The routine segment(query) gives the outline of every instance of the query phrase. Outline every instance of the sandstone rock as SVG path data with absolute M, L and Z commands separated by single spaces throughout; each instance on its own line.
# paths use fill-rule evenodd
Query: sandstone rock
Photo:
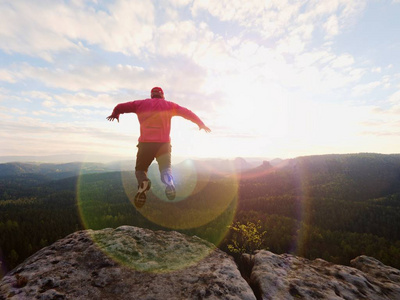
M 7 299 L 133 299 L 241 299 L 295 299 L 400 299 L 400 271 L 385 265 L 371 257 L 361 256 L 351 261 L 351 267 L 331 264 L 321 259 L 309 260 L 287 254 L 277 255 L 265 250 L 258 251 L 254 256 L 244 255 L 240 264 L 245 277 L 249 279 L 250 285 L 244 280 L 232 258 L 209 243 L 196 237 L 189 237 L 176 232 L 155 231 L 128 226 L 123 226 L 116 229 L 91 230 L 76 232 L 39 251 L 4 277 L 0 283 L 0 300 Z
M 76 232 L 39 251 L 4 277 L 0 283 L 0 299 L 194 299 L 255 299 L 252 290 L 241 276 L 232 258 L 211 244 L 196 237 L 189 237 L 176 232 L 154 231 L 128 226 L 123 226 L 116 229 L 91 230 Z
M 251 284 L 254 286 L 259 299 L 400 299 L 400 293 L 399 270 L 384 265 L 378 261 L 372 258 L 362 257 L 356 259 L 351 263 L 358 268 L 332 264 L 320 259 L 313 260 L 313 261 L 287 254 L 277 255 L 263 250 L 256 253 L 253 257 L 247 256 L 248 262 L 254 264 L 251 275 Z
M 396 299 L 400 299 L 400 270 L 385 265 L 376 259 L 371 257 L 365 256 L 359 256 L 351 261 L 350 265 L 364 272 L 369 281 L 375 282 L 382 288 L 380 289 L 384 291 L 389 295 L 397 295 Z

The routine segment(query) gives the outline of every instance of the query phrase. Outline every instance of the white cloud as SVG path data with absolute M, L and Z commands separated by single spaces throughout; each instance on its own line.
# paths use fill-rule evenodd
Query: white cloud
M 49 116 L 54 117 L 58 115 L 56 113 L 45 110 L 37 110 L 39 111 L 34 111 L 33 110 L 32 115 L 37 116 Z
M 324 27 L 330 37 L 338 34 L 340 28 L 356 17 L 365 7 L 365 0 L 350 1 L 344 0 L 340 0 L 318 1 L 314 0 L 299 2 L 301 1 L 289 1 L 273 0 L 269 1 L 253 0 L 243 2 L 239 0 L 231 1 L 227 0 L 215 1 L 202 1 L 196 0 L 193 5 L 192 11 L 195 16 L 205 11 L 218 18 L 223 21 L 234 21 L 244 27 L 259 31 L 265 37 L 275 37 L 285 35 L 297 36 L 296 31 L 300 26 L 306 26 L 310 28 L 320 27 Z M 328 22 L 323 23 L 326 18 Z
M 29 113 L 26 110 L 18 108 L 12 107 L 8 107 L 2 106 L 4 107 L 0 107 L 0 109 L 2 112 L 6 112 L 9 117 L 9 118 L 13 118 L 12 114 L 13 115 L 26 115 Z
M 43 67 L 34 67 L 30 65 L 25 64 L 18 66 L 18 73 L 19 77 L 32 79 L 40 81 L 49 87 L 60 88 L 73 91 L 89 90 L 96 91 L 113 91 L 126 88 L 131 89 L 139 88 L 145 86 L 144 82 L 148 82 L 151 76 L 151 72 L 147 71 L 139 67 L 128 65 L 119 65 L 111 67 L 106 65 L 90 66 L 76 66 L 69 69 L 58 69 Z
M 71 91 L 77 93 L 62 92 L 58 91 L 53 94 L 49 93 L 41 93 L 37 91 L 24 93 L 26 100 L 35 99 L 41 99 L 45 101 L 41 104 L 45 107 L 54 106 L 55 99 L 63 105 L 105 107 L 111 105 L 117 101 L 124 102 L 148 97 L 152 86 L 162 86 L 168 100 L 177 101 L 183 105 L 188 105 L 194 109 L 207 106 L 203 101 L 198 100 L 205 97 L 197 93 L 202 90 L 206 73 L 203 69 L 188 59 L 180 57 L 179 59 L 170 59 L 162 61 L 153 68 L 145 69 L 130 65 L 123 65 L 109 66 L 105 65 L 95 66 L 77 66 L 66 69 L 56 69 L 48 67 L 36 67 L 26 64 L 21 64 L 15 67 L 15 72 L 21 79 L 38 81 L 49 88 L 62 89 L 66 91 Z M 0 94 L 0 100 L 7 97 Z
M 193 56 L 196 52 L 201 51 L 202 47 L 210 47 L 214 41 L 214 34 L 209 30 L 207 25 L 203 23 L 198 26 L 194 21 L 183 21 L 181 22 L 167 22 L 159 27 L 157 33 L 153 51 L 162 56 L 185 55 L 189 57 Z
M 193 1 L 191 0 L 168 0 L 169 3 L 175 6 L 184 6 L 188 5 Z
M 331 15 L 333 16 L 330 16 L 323 26 L 326 31 L 327 35 L 327 38 L 330 38 L 334 36 L 338 35 L 339 31 L 339 23 L 336 15 Z
M 55 101 L 51 101 L 47 100 L 42 102 L 42 106 L 46 108 L 50 108 L 56 106 L 56 105 Z
M 298 54 L 302 53 L 305 48 L 305 42 L 301 37 L 297 35 L 292 35 L 294 36 L 289 36 L 286 38 L 280 40 L 277 44 L 277 48 L 278 52 L 286 54 Z
M 104 107 L 109 108 L 114 105 L 118 101 L 117 97 L 113 97 L 112 95 L 106 94 L 99 94 L 95 96 L 87 94 L 80 92 L 81 93 L 69 94 L 65 94 L 55 95 L 54 98 L 55 99 L 64 106 L 71 107 L 89 106 L 95 108 Z
M 354 87 L 353 86 L 352 93 L 355 96 L 361 96 L 369 93 L 377 87 L 382 85 L 382 82 L 378 81 L 374 81 L 366 84 L 360 84 Z
M 375 67 L 371 69 L 371 72 L 376 73 L 381 73 L 382 72 L 382 68 L 380 67 Z
M 78 152 L 98 152 L 100 148 L 105 152 L 116 154 L 130 154 L 134 147 L 135 137 L 122 131 L 119 131 L 116 126 L 110 126 L 114 123 L 108 123 L 105 119 L 101 126 L 97 124 L 80 122 L 51 122 L 43 119 L 45 116 L 39 112 L 37 117 L 26 116 L 22 116 L 8 120 L 0 119 L 0 126 L 4 129 L 0 131 L 0 140 L 8 142 L 0 150 L 0 155 L 19 154 L 27 154 L 26 149 L 29 149 L 29 155 L 41 155 L 65 153 Z
M 283 28 L 287 28 L 287 26 L 291 25 L 292 20 L 296 17 L 301 6 L 301 4 L 297 2 L 290 3 L 287 1 L 271 0 L 273 1 L 251 0 L 243 2 L 239 0 L 203 1 L 196 0 L 193 4 L 192 11 L 193 15 L 196 16 L 205 11 L 218 18 L 223 21 L 234 21 L 244 27 L 254 29 L 258 31 L 268 38 L 284 32 Z
M 22 92 L 22 95 L 33 98 L 40 99 L 48 101 L 51 101 L 53 98 L 49 93 L 41 91 L 31 91 L 27 92 Z
M 17 80 L 13 73 L 6 69 L 0 69 L 0 81 L 8 82 L 11 83 L 15 83 Z
M 324 29 L 326 39 L 330 39 L 340 33 L 340 29 L 347 24 L 349 19 L 356 17 L 364 8 L 364 1 L 359 1 L 355 4 L 344 0 L 295 2 L 285 1 L 256 1 L 247 1 L 240 6 L 238 1 L 195 1 L 193 5 L 193 15 L 198 16 L 205 12 L 209 13 L 223 21 L 237 22 L 241 26 L 266 38 L 273 38 L 272 42 L 254 42 L 246 39 L 246 35 L 236 36 L 229 40 L 225 40 L 225 44 L 218 44 L 218 36 L 214 36 L 214 42 L 221 46 L 217 49 L 210 47 L 208 55 L 202 56 L 195 56 L 196 61 L 210 72 L 211 69 L 220 75 L 216 82 L 229 82 L 230 74 L 238 74 L 244 78 L 252 78 L 251 82 L 263 80 L 278 82 L 283 86 L 318 92 L 325 92 L 357 82 L 366 71 L 355 66 L 355 59 L 350 53 L 336 54 L 328 44 L 315 44 L 314 35 L 319 29 Z M 210 84 L 218 85 L 211 77 Z M 213 56 L 208 60 L 204 58 L 208 56 Z
M 236 37 L 227 40 L 213 32 L 206 23 L 198 23 L 193 20 L 165 22 L 155 31 L 154 8 L 151 3 L 120 1 L 108 5 L 106 9 L 97 6 L 95 11 L 90 5 L 76 7 L 53 1 L 49 7 L 42 7 L 44 2 L 39 2 L 37 10 L 43 10 L 41 18 L 33 16 L 28 9 L 32 2 L 21 2 L 7 8 L 22 14 L 28 22 L 32 22 L 32 31 L 36 30 L 42 34 L 50 34 L 51 39 L 57 45 L 57 38 L 51 34 L 73 41 L 74 45 L 79 46 L 80 40 L 99 45 L 107 50 L 137 55 L 142 46 L 151 55 L 159 55 L 165 58 L 184 57 L 183 63 L 201 71 L 200 75 L 195 74 L 194 79 L 189 81 L 188 77 L 193 77 L 194 73 L 188 70 L 188 75 L 179 71 L 183 61 L 175 60 L 175 69 L 166 75 L 168 63 L 162 63 L 153 70 L 135 67 L 131 65 L 78 67 L 74 65 L 70 70 L 32 67 L 25 65 L 19 73 L 13 77 L 8 76 L 8 81 L 20 77 L 32 78 L 42 81 L 46 86 L 74 91 L 89 90 L 100 92 L 115 91 L 121 89 L 148 89 L 155 79 L 165 85 L 173 87 L 176 80 L 187 81 L 179 85 L 190 90 L 201 83 L 206 73 L 221 76 L 240 70 L 248 69 L 249 65 L 261 70 L 264 65 L 269 69 L 260 73 L 267 78 L 271 75 L 282 74 L 280 78 L 293 78 L 294 74 L 317 74 L 314 68 L 303 70 L 282 60 L 281 54 L 308 54 L 307 46 L 321 17 L 326 15 L 336 19 L 349 15 L 345 12 L 351 4 L 341 1 L 332 1 L 320 3 L 310 1 L 303 5 L 297 2 L 252 0 L 243 3 L 239 1 L 228 2 L 224 1 L 193 1 L 193 14 L 206 10 L 222 20 L 238 21 L 243 26 L 250 26 L 261 33 L 279 37 L 274 47 L 265 47 L 261 44 L 251 42 L 242 37 L 236 42 L 229 44 Z M 350 55 L 338 56 L 328 52 L 324 57 L 331 57 L 333 66 L 337 68 L 350 67 L 354 61 Z M 171 1 L 169 5 L 187 5 L 188 1 Z M 52 53 L 52 50 L 39 46 L 40 53 Z M 58 26 L 48 26 L 57 20 Z M 285 35 L 281 35 L 283 28 L 287 28 Z M 167 78 L 173 73 L 174 81 Z M 299 15 L 300 8 L 305 11 Z M 330 72 L 338 78 L 339 74 Z M 277 27 L 268 30 L 271 25 Z M 17 32 L 22 29 L 17 26 Z M 278 63 L 272 62 L 278 58 Z
M 0 101 L 5 102 L 11 103 L 26 102 L 32 102 L 29 98 L 22 96 L 20 96 L 16 94 L 11 91 L 4 88 L 0 87 Z
M 400 91 L 398 91 L 394 93 L 389 97 L 389 102 L 393 104 L 399 105 L 400 107 Z
M 46 16 L 53 9 L 54 21 L 56 21 L 58 8 L 61 8 L 54 5 L 51 1 L 48 6 L 41 2 L 22 1 L 4 2 L 0 4 L 0 48 L 9 53 L 16 52 L 31 55 L 37 55 L 47 60 L 51 60 L 51 56 L 49 52 L 65 49 L 75 48 L 76 46 L 65 37 L 57 35 L 53 29 L 57 23 L 47 23 Z
M 348 54 L 342 54 L 334 59 L 331 64 L 332 67 L 335 68 L 343 68 L 348 67 L 354 64 L 354 59 L 352 55 Z
M 395 124 L 399 124 L 400 120 L 399 118 L 400 114 L 400 91 L 395 91 L 386 98 L 385 101 L 382 101 L 382 104 L 378 105 L 371 109 L 371 119 L 375 119 L 375 122 L 370 120 L 372 122 L 366 122 L 364 123 L 370 126 L 376 126 L 384 124 L 385 125 L 391 124 L 392 127 L 397 129 L 398 126 Z M 365 93 L 376 86 L 381 86 L 383 82 L 376 81 L 378 82 L 372 82 L 363 86 L 361 85 L 360 89 L 364 94 L 364 89 L 368 90 Z
M 85 6 L 78 2 L 72 2 L 73 6 L 59 1 L 41 1 L 20 0 L 22 1 L 0 2 L 0 48 L 9 53 L 16 52 L 33 56 L 38 56 L 49 61 L 53 60 L 54 53 L 71 50 L 78 51 L 88 50 L 81 42 L 98 45 L 106 50 L 131 54 L 139 54 L 153 38 L 154 8 L 150 1 L 136 1 L 120 0 L 109 4 L 104 8 L 97 6 L 96 10 L 89 5 Z

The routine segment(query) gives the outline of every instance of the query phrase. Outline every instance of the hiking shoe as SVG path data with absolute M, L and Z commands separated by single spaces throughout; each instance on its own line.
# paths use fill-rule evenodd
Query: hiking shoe
M 164 175 L 163 173 L 162 180 L 163 182 L 166 186 L 165 192 L 166 196 L 169 200 L 174 200 L 176 195 L 176 192 L 175 187 L 173 181 L 173 179 L 171 175 L 167 173 L 165 173 Z
M 176 191 L 174 186 L 173 184 L 171 185 L 167 185 L 165 191 L 165 193 L 168 199 L 170 200 L 174 200 L 176 195 Z
M 151 181 L 149 180 L 144 180 L 138 188 L 138 191 L 134 199 L 134 203 L 137 209 L 138 208 L 142 208 L 145 203 L 147 198 L 146 196 L 146 192 L 150 189 L 151 185 Z

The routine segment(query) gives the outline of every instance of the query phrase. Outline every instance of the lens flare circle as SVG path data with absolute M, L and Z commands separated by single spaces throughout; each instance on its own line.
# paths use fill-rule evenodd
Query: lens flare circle
M 130 225 L 140 227 L 154 224 L 161 228 L 177 230 L 190 236 L 195 235 L 219 245 L 228 232 L 228 227 L 232 222 L 236 212 L 238 197 L 238 178 L 234 175 L 211 174 L 211 171 L 202 169 L 192 161 L 187 161 L 174 167 L 173 172 L 177 194 L 175 201 L 169 201 L 165 195 L 165 186 L 161 181 L 157 164 L 153 164 L 149 170 L 148 175 L 152 182 L 152 188 L 147 194 L 147 200 L 143 208 L 135 210 L 133 201 L 137 191 L 137 182 L 134 171 L 123 171 L 105 172 L 108 170 L 93 170 L 92 163 L 83 163 L 77 182 L 77 205 L 83 227 L 95 230 L 106 228 L 116 228 L 123 225 Z M 105 253 L 118 262 L 119 257 L 113 257 L 113 253 Z M 196 258 L 197 262 L 202 258 Z

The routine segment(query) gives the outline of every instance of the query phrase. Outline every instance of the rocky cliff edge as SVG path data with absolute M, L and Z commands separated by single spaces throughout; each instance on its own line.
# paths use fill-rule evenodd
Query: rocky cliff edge
M 313 261 L 287 254 L 277 255 L 267 251 L 260 251 L 253 256 L 245 256 L 244 262 L 248 265 L 250 285 L 244 280 L 232 258 L 209 243 L 196 237 L 189 237 L 177 232 L 154 231 L 130 226 L 122 226 L 116 229 L 90 230 L 76 232 L 39 251 L 5 276 L 0 283 L 0 299 L 163 299 L 339 299 L 400 299 L 400 271 L 383 264 L 373 258 L 361 256 L 353 260 L 350 266 L 335 265 L 319 259 Z

